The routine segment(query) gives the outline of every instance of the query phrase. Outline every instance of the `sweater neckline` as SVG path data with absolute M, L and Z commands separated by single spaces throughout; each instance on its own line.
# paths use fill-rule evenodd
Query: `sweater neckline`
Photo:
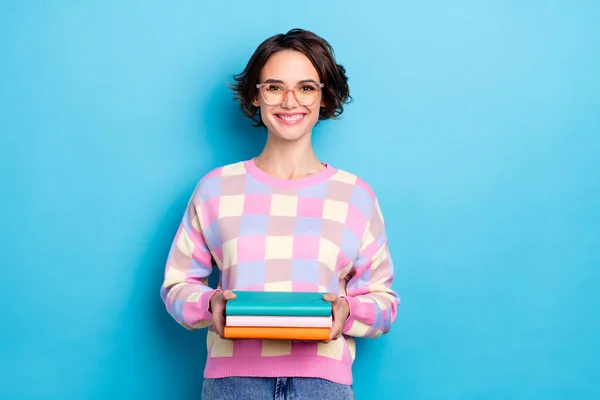
M 325 167 L 324 169 L 312 175 L 296 179 L 284 179 L 273 176 L 265 172 L 258 167 L 255 162 L 255 158 L 253 158 L 248 160 L 244 161 L 245 168 L 249 174 L 259 181 L 268 185 L 285 189 L 299 189 L 304 188 L 318 184 L 332 177 L 338 170 L 326 163 L 322 163 Z

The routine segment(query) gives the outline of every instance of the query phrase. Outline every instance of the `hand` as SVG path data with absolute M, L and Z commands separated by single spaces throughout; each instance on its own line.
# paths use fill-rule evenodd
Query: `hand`
M 329 343 L 329 341 L 338 339 L 341 335 L 345 323 L 350 314 L 350 310 L 348 302 L 343 298 L 339 297 L 333 293 L 328 293 L 323 296 L 323 299 L 327 301 L 332 303 L 333 324 L 330 330 L 330 340 L 324 342 L 325 343 Z
M 236 295 L 230 290 L 226 290 L 223 292 L 219 292 L 213 295 L 210 300 L 210 311 L 212 314 L 213 325 L 215 330 L 219 337 L 223 338 L 224 333 L 225 319 L 225 309 L 227 301 L 235 299 Z

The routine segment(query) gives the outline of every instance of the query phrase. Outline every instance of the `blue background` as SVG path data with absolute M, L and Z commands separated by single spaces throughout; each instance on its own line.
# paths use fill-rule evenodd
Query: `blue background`
M 262 0 L 247 3 L 226 1 L 79 1 L 3 1 L 0 6 L 0 123 L 2 328 L 0 332 L 0 398 L 5 399 L 199 399 L 206 333 L 185 331 L 166 314 L 159 297 L 165 257 L 192 188 L 201 175 L 214 167 L 257 155 L 265 137 L 242 118 L 226 86 L 232 74 L 240 72 L 257 45 L 268 36 L 297 26 L 313 30 L 333 43 L 339 61 L 347 68 L 354 100 L 340 120 L 323 123 L 316 129 L 315 144 L 318 155 L 325 161 L 358 174 L 371 183 L 380 198 L 388 226 L 402 302 L 392 333 L 379 340 L 360 340 L 355 371 L 357 399 L 600 399 L 600 95 L 600 3 L 595 1 L 465 1 L 385 2 L 309 1 L 289 3 Z

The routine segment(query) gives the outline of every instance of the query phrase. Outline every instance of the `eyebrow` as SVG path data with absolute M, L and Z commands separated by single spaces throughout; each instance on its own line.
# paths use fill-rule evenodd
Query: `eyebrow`
M 285 83 L 281 80 L 275 79 L 268 79 L 263 83 L 274 83 L 283 84 Z M 305 79 L 298 82 L 299 83 L 319 83 L 313 79 Z

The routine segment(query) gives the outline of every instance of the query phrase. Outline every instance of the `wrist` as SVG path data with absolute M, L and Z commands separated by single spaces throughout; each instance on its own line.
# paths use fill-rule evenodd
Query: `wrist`
M 344 325 L 342 332 L 347 335 L 351 329 L 356 318 L 355 314 L 357 306 L 360 306 L 360 302 L 355 298 L 348 296 L 341 297 L 344 299 L 348 307 L 348 314 L 346 319 Z

